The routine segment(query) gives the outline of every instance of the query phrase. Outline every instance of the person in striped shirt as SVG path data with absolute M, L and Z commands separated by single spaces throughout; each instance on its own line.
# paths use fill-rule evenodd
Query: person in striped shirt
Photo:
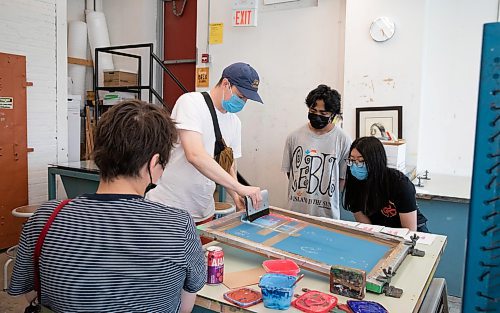
M 40 258 L 41 303 L 55 312 L 191 312 L 197 292 L 204 286 L 206 279 L 206 267 L 202 247 L 192 218 L 186 211 L 170 207 L 143 198 L 146 189 L 161 176 L 164 168 L 169 160 L 172 147 L 178 138 L 174 123 L 165 110 L 157 106 L 136 100 L 118 103 L 102 116 L 97 125 L 93 157 L 100 170 L 100 181 L 97 193 L 81 195 L 67 204 L 56 217 L 46 236 Z M 59 201 L 50 201 L 41 206 L 25 225 L 21 237 L 9 290 L 9 295 L 19 295 L 31 292 L 34 288 L 33 252 L 38 236 Z

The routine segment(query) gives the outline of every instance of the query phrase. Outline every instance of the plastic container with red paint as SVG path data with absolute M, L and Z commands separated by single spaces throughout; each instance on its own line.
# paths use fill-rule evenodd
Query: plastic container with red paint
M 293 276 L 297 276 L 299 274 L 300 270 L 298 266 L 294 261 L 286 259 L 280 259 L 278 260 L 268 260 L 264 261 L 262 265 L 267 273 L 275 273 Z
M 292 301 L 292 306 L 304 312 L 309 313 L 327 313 L 331 311 L 337 304 L 338 299 L 334 296 L 314 290 L 310 290 L 296 299 Z

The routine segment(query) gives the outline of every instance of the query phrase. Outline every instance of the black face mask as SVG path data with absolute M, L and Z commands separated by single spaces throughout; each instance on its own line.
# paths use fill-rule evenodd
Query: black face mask
M 152 182 L 152 176 L 148 165 L 148 173 L 150 178 L 150 182 L 146 188 L 144 194 L 145 195 L 151 190 L 157 187 L 157 185 Z
M 308 116 L 308 118 L 312 127 L 316 129 L 322 129 L 324 128 L 330 123 L 333 116 L 329 117 L 327 117 L 311 113 L 309 113 Z
M 149 183 L 145 190 L 145 194 L 146 194 L 151 190 L 157 187 L 157 185 L 151 182 L 152 183 Z

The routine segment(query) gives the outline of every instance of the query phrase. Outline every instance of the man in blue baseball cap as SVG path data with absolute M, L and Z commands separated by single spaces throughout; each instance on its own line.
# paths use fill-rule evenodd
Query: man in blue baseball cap
M 258 102 L 263 103 L 262 99 L 257 92 L 260 80 L 258 74 L 250 65 L 243 63 L 234 63 L 223 70 L 221 81 L 225 78 L 230 82 L 228 83 L 235 85 L 236 87 L 245 98 L 253 100 Z
M 248 99 L 263 103 L 258 93 L 258 89 L 260 81 L 258 73 L 247 63 L 234 63 L 225 68 L 219 81 L 208 93 L 192 92 L 182 95 L 177 101 L 172 112 L 172 116 L 179 131 L 180 143 L 174 149 L 172 157 L 159 181 L 157 187 L 147 193 L 147 198 L 170 206 L 184 209 L 190 212 L 196 223 L 200 224 L 211 220 L 215 214 L 214 201 L 215 182 L 224 186 L 234 201 L 238 210 L 245 209 L 241 197 L 250 196 L 253 202 L 254 207 L 259 207 L 261 200 L 260 188 L 251 186 L 244 186 L 237 181 L 235 159 L 241 157 L 241 122 L 236 113 L 242 110 Z M 217 125 L 224 142 L 223 150 L 216 142 Z

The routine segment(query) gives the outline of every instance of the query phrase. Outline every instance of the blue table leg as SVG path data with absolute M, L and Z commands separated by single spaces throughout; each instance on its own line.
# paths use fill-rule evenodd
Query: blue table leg
M 56 199 L 56 179 L 55 175 L 56 175 L 53 170 L 53 168 L 49 167 L 48 170 L 48 200 L 51 200 Z
M 221 202 L 225 202 L 226 198 L 226 192 L 225 188 L 221 185 L 217 184 L 218 197 L 219 197 L 218 201 Z

